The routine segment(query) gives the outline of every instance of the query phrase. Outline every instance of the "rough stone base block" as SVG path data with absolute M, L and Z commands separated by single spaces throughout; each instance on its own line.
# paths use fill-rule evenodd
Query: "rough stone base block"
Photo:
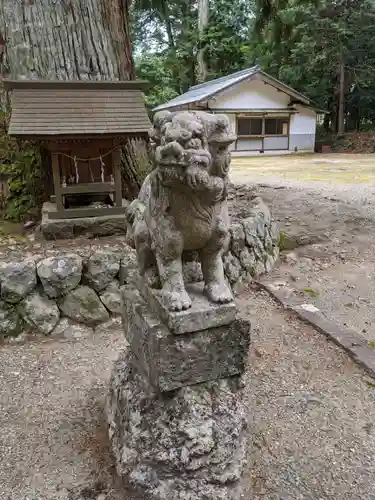
M 149 307 L 134 286 L 122 286 L 121 290 L 123 306 L 123 318 L 124 334 L 136 357 L 139 369 L 158 390 L 164 392 L 174 390 L 185 386 L 231 376 L 240 375 L 244 372 L 250 340 L 250 321 L 240 318 L 235 319 L 231 324 L 177 335 L 173 334 L 150 310 Z
M 162 396 L 138 373 L 132 353 L 123 353 L 116 363 L 111 377 L 107 411 L 110 435 L 118 472 L 127 486 L 133 488 L 141 500 L 237 500 L 241 499 L 242 485 L 241 478 L 246 461 L 247 449 L 247 413 L 244 407 L 242 382 L 239 376 L 182 388 Z
M 126 230 L 125 209 L 128 204 L 127 200 L 123 200 L 124 204 L 124 214 L 118 215 L 110 215 L 94 217 L 88 217 L 65 219 L 50 219 L 47 214 L 56 210 L 55 204 L 48 202 L 44 203 L 42 211 L 41 231 L 43 236 L 46 240 L 65 239 L 71 239 L 78 236 L 88 236 L 93 237 L 108 236 L 116 234 L 125 234 Z
M 234 302 L 222 304 L 215 304 L 209 301 L 203 292 L 204 283 L 192 283 L 186 285 L 186 289 L 189 294 L 192 301 L 192 306 L 188 310 L 178 311 L 169 311 L 164 302 L 160 290 L 156 290 L 151 288 L 146 285 L 142 286 L 142 292 L 151 310 L 159 317 L 172 333 L 176 334 L 189 333 L 205 329 L 228 325 L 234 321 L 237 313 L 237 308 Z

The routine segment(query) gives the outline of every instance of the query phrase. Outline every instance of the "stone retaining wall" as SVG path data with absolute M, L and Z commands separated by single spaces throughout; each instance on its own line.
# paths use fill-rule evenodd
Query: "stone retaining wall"
M 136 272 L 136 261 L 134 251 L 130 249 L 124 253 L 113 252 L 106 250 L 99 251 L 86 259 L 74 253 L 67 253 L 38 260 L 38 257 L 28 258 L 23 261 L 0 263 L 0 274 L 1 297 L 0 306 L 0 336 L 15 336 L 24 331 L 32 331 L 48 335 L 55 332 L 64 334 L 65 329 L 73 328 L 74 323 L 93 327 L 110 320 L 111 315 L 118 315 L 120 311 L 119 275 L 121 267 L 125 277 L 129 277 Z
M 30 331 L 48 335 L 52 333 L 72 337 L 75 332 L 82 333 L 83 326 L 90 329 L 108 321 L 113 316 L 120 314 L 121 303 L 119 289 L 120 267 L 122 280 L 131 283 L 136 272 L 136 258 L 134 250 L 126 246 L 121 251 L 99 250 L 90 256 L 81 256 L 75 253 L 66 253 L 46 258 L 36 256 L 0 264 L 0 336 L 18 336 L 21 332 Z M 279 251 L 279 233 L 266 205 L 259 198 L 254 200 L 246 218 L 232 224 L 230 247 L 223 259 L 226 274 L 235 292 L 241 290 L 242 286 L 250 282 L 253 276 L 258 276 L 271 270 L 275 264 Z M 186 269 L 186 275 L 199 273 L 200 269 L 190 264 L 190 269 Z
M 276 263 L 279 255 L 279 241 L 280 237 L 278 227 L 275 221 L 273 221 L 269 210 L 260 197 L 256 197 L 251 200 L 251 207 L 246 211 L 248 216 L 232 223 L 230 231 L 231 233 L 231 239 L 228 251 L 223 257 L 224 266 L 226 275 L 232 286 L 235 291 L 240 291 L 245 284 L 249 283 L 252 279 L 272 270 Z

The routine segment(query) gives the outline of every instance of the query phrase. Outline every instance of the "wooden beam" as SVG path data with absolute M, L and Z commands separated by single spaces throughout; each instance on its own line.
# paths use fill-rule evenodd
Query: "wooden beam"
M 129 138 L 143 138 L 148 139 L 148 131 L 142 131 L 138 132 L 133 130 L 132 132 L 126 132 L 102 134 L 69 134 L 59 135 L 27 134 L 13 134 L 14 136 L 23 140 L 38 141 L 42 141 L 45 148 L 53 147 L 53 145 L 57 145 L 56 150 L 61 150 L 61 146 L 65 143 L 70 149 L 74 143 L 79 147 L 79 143 L 95 141 L 95 143 L 100 142 L 101 147 L 106 147 L 109 145 L 122 145 L 126 143 Z
M 263 116 L 262 121 L 262 146 L 260 150 L 260 152 L 263 151 L 264 153 L 264 148 L 265 132 L 265 119 Z
M 58 211 L 59 211 L 63 210 L 64 206 L 63 205 L 63 197 L 61 191 L 61 183 L 59 163 L 59 157 L 56 153 L 52 153 L 52 167 L 53 175 L 54 191 L 56 202 L 56 206 Z
M 71 89 L 78 90 L 87 89 L 95 91 L 102 90 L 146 90 L 150 88 L 150 83 L 146 81 L 142 80 L 104 81 L 106 80 L 98 81 L 94 80 L 88 81 L 57 80 L 18 80 L 4 79 L 2 83 L 6 90 L 23 89 L 47 89 L 60 90 Z
M 116 215 L 125 215 L 125 207 L 120 207 L 116 206 L 116 207 L 90 208 L 64 209 L 53 212 L 48 212 L 48 219 L 62 219 L 79 218 L 94 217 Z
M 112 183 L 108 182 L 95 182 L 91 183 L 86 183 L 69 185 L 60 189 L 63 194 L 72 194 L 93 193 L 111 193 L 115 191 L 115 187 Z
M 121 164 L 121 148 L 116 148 L 113 152 L 113 167 L 114 171 L 115 189 L 115 203 L 116 207 L 122 207 L 122 187 Z

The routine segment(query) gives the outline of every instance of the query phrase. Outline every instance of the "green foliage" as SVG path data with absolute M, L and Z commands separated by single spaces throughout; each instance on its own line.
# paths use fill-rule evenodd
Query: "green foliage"
M 263 66 L 271 73 L 314 100 L 319 106 L 331 113 L 330 120 L 326 120 L 326 127 L 330 125 L 334 132 L 337 128 L 340 64 L 344 61 L 345 83 L 345 118 L 347 130 L 359 130 L 364 121 L 375 121 L 375 76 L 373 70 L 375 62 L 375 41 L 373 35 L 375 27 L 375 13 L 373 1 L 353 0 L 337 2 L 333 0 L 289 0 L 264 2 L 259 0 L 259 5 L 272 4 L 268 9 L 258 9 L 257 28 L 261 43 L 257 45 L 257 54 Z
M 209 79 L 220 77 L 242 69 L 246 66 L 246 62 L 249 51 L 249 44 L 251 32 L 251 21 L 252 6 L 251 2 L 245 2 L 238 0 L 213 0 L 211 3 L 211 12 L 208 25 L 202 41 L 207 50 L 205 54 L 209 70 Z
M 346 130 L 371 130 L 375 128 L 375 45 L 375 9 L 373 0 L 249 0 L 209 0 L 209 23 L 203 34 L 199 37 L 197 24 L 198 4 L 179 0 L 136 0 L 133 5 L 133 35 L 138 76 L 148 79 L 152 85 L 147 97 L 148 105 L 152 107 L 168 100 L 196 83 L 196 59 L 198 50 L 203 48 L 209 79 L 228 74 L 234 71 L 259 63 L 264 70 L 312 99 L 321 108 L 328 112 L 324 125 L 325 131 L 335 132 L 337 128 L 340 64 L 344 60 L 345 76 L 345 114 Z
M 162 6 L 159 1 L 148 2 L 144 1 L 135 2 L 133 6 L 133 36 L 137 77 L 146 79 L 152 84 L 146 95 L 147 103 L 151 108 L 168 100 L 183 92 L 196 83 L 197 63 L 197 52 L 203 47 L 208 66 L 210 79 L 241 69 L 247 64 L 252 17 L 252 2 L 243 2 L 243 0 L 210 0 L 210 10 L 209 23 L 203 35 L 199 37 L 197 18 L 198 18 L 197 5 L 183 0 L 174 0 Z
M 161 103 L 169 100 L 178 95 L 178 91 L 173 86 L 173 71 L 168 67 L 166 57 L 158 54 L 150 54 L 135 59 L 136 70 L 137 78 L 147 80 L 150 84 L 150 88 L 146 95 L 146 104 L 150 110 L 151 109 Z
M 0 117 L 0 172 L 5 173 L 9 175 L 9 188 L 10 192 L 5 209 L 4 217 L 13 221 L 18 221 L 22 220 L 27 216 L 37 215 L 40 204 L 43 197 L 43 183 L 41 167 L 41 160 L 39 148 L 36 144 L 25 141 L 21 142 L 11 138 L 6 134 L 7 124 L 7 115 L 3 113 Z

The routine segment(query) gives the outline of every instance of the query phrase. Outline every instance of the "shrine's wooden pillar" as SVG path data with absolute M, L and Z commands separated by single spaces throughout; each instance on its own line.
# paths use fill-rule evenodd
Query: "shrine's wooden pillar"
M 64 209 L 63 196 L 61 190 L 61 181 L 59 161 L 59 155 L 55 152 L 51 152 L 52 166 L 53 177 L 54 191 L 57 212 L 62 212 Z
M 115 206 L 122 207 L 122 186 L 121 163 L 121 148 L 119 145 L 113 152 L 113 168 L 114 172 L 115 190 Z

